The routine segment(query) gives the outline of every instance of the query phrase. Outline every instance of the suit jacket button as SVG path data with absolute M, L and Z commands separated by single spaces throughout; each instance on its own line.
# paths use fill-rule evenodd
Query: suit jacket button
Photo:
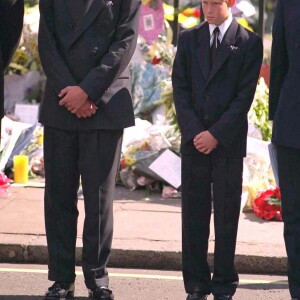
M 299 44 L 297 43 L 295 43 L 295 48 L 298 48 L 299 46 Z
M 97 54 L 99 48 L 97 46 L 92 49 L 92 54 L 95 55 Z
M 206 100 L 209 101 L 210 99 L 210 97 L 208 96 L 206 96 Z
M 69 29 L 73 29 L 74 28 L 73 24 L 69 23 L 68 26 Z

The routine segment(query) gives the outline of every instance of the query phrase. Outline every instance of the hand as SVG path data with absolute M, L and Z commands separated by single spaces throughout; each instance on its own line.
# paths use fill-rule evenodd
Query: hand
M 203 153 L 205 154 L 209 154 L 217 147 L 218 143 L 218 142 L 211 133 L 207 130 L 202 132 L 195 137 L 193 141 L 194 145 L 198 151 Z
M 82 105 L 78 111 L 77 109 L 76 116 L 79 118 L 86 118 L 91 116 L 95 114 L 97 110 L 97 108 L 95 104 L 92 101 L 88 100 Z
M 58 96 L 63 98 L 59 101 L 59 106 L 64 106 L 72 113 L 76 114 L 77 112 L 84 104 L 88 99 L 88 95 L 78 86 L 69 86 L 61 90 L 61 91 Z

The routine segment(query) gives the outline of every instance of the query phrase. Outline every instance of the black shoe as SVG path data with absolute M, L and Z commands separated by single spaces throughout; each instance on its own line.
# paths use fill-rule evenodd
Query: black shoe
M 219 295 L 214 295 L 214 300 L 231 300 L 233 299 L 231 295 L 225 294 L 217 294 Z
M 204 292 L 201 292 L 197 290 L 196 290 L 193 292 L 188 294 L 187 299 L 185 300 L 207 300 L 208 295 L 203 293 Z
M 89 297 L 90 299 L 99 300 L 113 300 L 114 298 L 114 296 L 111 290 L 106 287 L 97 287 L 96 289 L 92 289 L 88 291 L 89 293 Z
M 44 300 L 55 300 L 60 299 L 62 300 L 74 298 L 74 292 L 75 288 L 74 283 L 66 283 L 60 282 L 56 282 L 50 287 L 49 287 L 47 292 L 46 292 Z

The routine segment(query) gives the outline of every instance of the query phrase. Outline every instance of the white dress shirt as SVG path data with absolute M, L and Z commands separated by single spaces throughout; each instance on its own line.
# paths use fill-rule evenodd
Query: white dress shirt
M 219 27 L 220 32 L 218 36 L 219 42 L 221 43 L 223 38 L 229 27 L 232 22 L 233 18 L 232 13 L 230 12 L 228 17 L 221 25 L 217 26 L 213 24 L 209 24 L 210 36 L 210 46 L 212 45 L 213 41 L 213 32 L 216 27 Z

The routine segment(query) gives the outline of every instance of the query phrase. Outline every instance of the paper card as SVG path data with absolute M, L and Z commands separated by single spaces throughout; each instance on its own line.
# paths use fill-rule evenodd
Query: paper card
M 150 169 L 159 176 L 165 181 L 177 189 L 181 186 L 181 158 L 169 149 L 166 149 L 157 159 L 153 161 L 149 168 Z
M 15 106 L 15 115 L 19 117 L 20 121 L 21 122 L 31 124 L 33 125 L 34 124 L 38 121 L 39 105 L 40 104 L 18 104 L 18 102 Z
M 240 0 L 235 6 L 243 13 L 246 18 L 248 18 L 254 15 L 255 15 L 256 11 L 255 7 L 250 3 L 248 1 Z

